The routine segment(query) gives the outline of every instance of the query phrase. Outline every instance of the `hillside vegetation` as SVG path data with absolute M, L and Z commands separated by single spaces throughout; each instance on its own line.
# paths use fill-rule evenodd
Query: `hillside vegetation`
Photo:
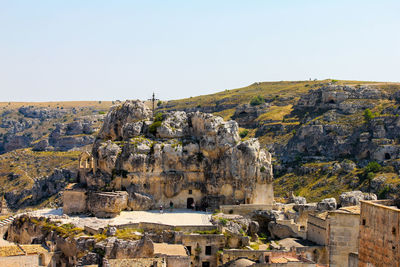
M 400 122 L 398 118 L 400 114 L 400 83 L 394 83 L 334 80 L 288 81 L 254 83 L 246 87 L 235 89 L 228 89 L 214 94 L 198 96 L 177 100 L 159 102 L 157 106 L 158 112 L 178 110 L 209 112 L 222 117 L 226 120 L 234 119 L 239 123 L 241 139 L 256 137 L 273 154 L 275 193 L 277 197 L 286 197 L 292 190 L 295 194 L 304 196 L 313 202 L 327 197 L 337 197 L 341 192 L 358 189 L 373 192 L 382 197 L 395 196 L 400 188 L 400 182 L 398 174 L 400 170 Z M 103 122 L 104 117 L 111 106 L 120 101 L 78 101 L 60 102 L 0 102 L 0 178 L 0 186 L 12 208 L 20 208 L 28 206 L 47 205 L 54 201 L 58 201 L 58 193 L 66 183 L 74 180 L 79 153 L 90 148 Z M 377 162 L 381 167 L 378 172 L 366 172 L 367 165 L 371 162 Z M 60 187 L 48 188 L 55 181 L 59 181 Z M 47 192 L 44 194 L 35 194 L 34 190 Z

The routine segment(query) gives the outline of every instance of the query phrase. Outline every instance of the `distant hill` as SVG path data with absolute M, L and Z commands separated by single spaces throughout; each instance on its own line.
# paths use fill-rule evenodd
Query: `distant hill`
M 400 83 L 333 80 L 264 82 L 254 83 L 246 87 L 235 89 L 228 89 L 217 93 L 169 101 L 158 101 L 157 112 L 165 112 L 177 110 L 209 112 L 221 116 L 226 120 L 235 119 L 239 124 L 242 139 L 258 137 L 261 143 L 273 154 L 275 193 L 277 197 L 284 197 L 291 191 L 314 201 L 327 197 L 337 197 L 341 192 L 356 189 L 360 189 L 377 193 L 381 197 L 388 197 L 396 195 L 400 186 L 400 180 L 398 174 L 400 170 L 400 119 Z M 15 209 L 28 206 L 47 205 L 58 198 L 58 192 L 63 185 L 74 180 L 79 151 L 88 150 L 95 137 L 109 108 L 119 101 L 91 101 L 30 103 L 0 102 L 0 185 L 11 207 Z M 368 165 L 372 162 L 377 162 L 380 167 L 371 169 Z M 60 188 L 47 188 L 56 181 L 60 184 Z M 34 194 L 35 190 L 45 191 L 45 194 Z

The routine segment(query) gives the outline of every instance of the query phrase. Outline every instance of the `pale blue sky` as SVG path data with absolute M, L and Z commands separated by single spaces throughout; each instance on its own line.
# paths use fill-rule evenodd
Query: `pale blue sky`
M 257 81 L 321 79 L 327 78 L 390 81 L 400 81 L 400 1 L 396 0 L 346 0 L 301 0 L 201 1 L 142 1 L 38 0 L 34 1 L 0 0 L 0 101 L 98 100 L 148 98 L 154 89 L 161 99 L 173 99 L 199 95 L 245 86 Z

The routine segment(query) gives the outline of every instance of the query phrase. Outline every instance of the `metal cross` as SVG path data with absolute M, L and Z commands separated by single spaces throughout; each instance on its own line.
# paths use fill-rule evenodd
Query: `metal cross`
M 152 98 L 147 100 L 153 101 L 152 102 L 152 107 L 153 119 L 155 115 L 155 101 L 158 100 L 160 100 L 155 98 L 155 94 L 153 91 Z

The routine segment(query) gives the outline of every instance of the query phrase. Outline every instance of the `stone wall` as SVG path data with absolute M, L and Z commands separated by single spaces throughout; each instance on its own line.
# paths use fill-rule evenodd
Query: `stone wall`
M 217 252 L 225 246 L 225 236 L 221 234 L 206 234 L 202 235 L 198 234 L 191 234 L 187 235 L 182 235 L 181 240 L 182 244 L 188 248 L 190 246 L 191 262 L 194 264 L 191 266 L 202 266 L 202 262 L 209 262 L 211 267 L 218 266 L 218 254 Z M 206 255 L 207 245 L 211 247 L 210 255 Z
M 85 190 L 65 190 L 63 193 L 63 213 L 67 214 L 71 214 L 86 213 L 87 211 L 87 195 Z
M 359 214 L 348 213 L 337 210 L 339 211 L 330 212 L 329 215 L 329 267 L 338 267 L 347 266 L 348 262 L 348 257 L 349 253 L 358 251 L 359 222 L 360 218 Z
M 400 238 L 399 234 L 400 218 L 400 209 L 393 207 L 396 203 L 393 201 L 361 201 L 361 220 L 360 224 L 359 255 L 358 259 L 360 267 L 367 266 L 400 266 Z
M 221 205 L 219 210 L 223 213 L 228 214 L 236 214 L 244 216 L 249 214 L 254 211 L 259 210 L 271 210 L 277 208 L 272 203 L 270 204 L 250 204 L 230 205 Z
M 189 264 L 191 263 L 190 258 L 191 257 L 179 256 L 166 256 L 166 262 L 167 262 L 166 266 L 169 267 L 187 267 L 192 266 Z
M 327 230 L 328 226 L 327 224 L 327 220 L 320 217 L 314 214 L 309 214 L 307 225 L 307 239 L 320 245 L 327 245 L 328 241 L 328 234 Z
M 32 267 L 39 266 L 39 255 L 22 255 L 18 256 L 0 257 L 0 266 L 5 267 L 14 267 L 18 266 L 23 267 Z

